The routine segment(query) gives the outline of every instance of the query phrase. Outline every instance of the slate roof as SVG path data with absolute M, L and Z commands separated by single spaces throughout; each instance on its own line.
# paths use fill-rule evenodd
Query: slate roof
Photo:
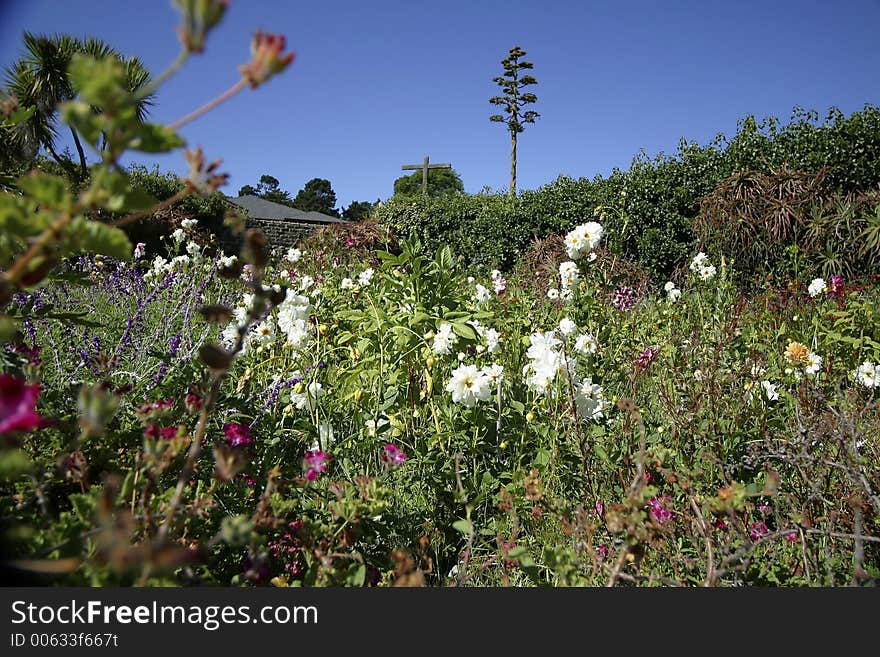
M 300 222 L 326 224 L 335 223 L 348 223 L 342 219 L 314 211 L 304 211 L 284 205 L 269 201 L 253 195 L 237 197 L 226 197 L 227 201 L 246 210 L 250 218 L 258 219 L 281 220 L 291 220 Z

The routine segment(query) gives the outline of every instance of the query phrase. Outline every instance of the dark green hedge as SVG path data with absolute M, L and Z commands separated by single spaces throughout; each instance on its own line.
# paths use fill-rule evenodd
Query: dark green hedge
M 479 266 L 509 268 L 535 238 L 563 232 L 592 217 L 597 206 L 612 206 L 603 221 L 610 233 L 619 235 L 617 249 L 638 262 L 657 278 L 666 275 L 696 249 L 691 223 L 699 212 L 700 202 L 722 180 L 740 170 L 772 171 L 782 166 L 811 173 L 828 166 L 827 180 L 834 189 L 843 193 L 871 189 L 880 184 L 880 109 L 870 104 L 848 117 L 833 108 L 821 122 L 816 112 L 796 108 L 788 125 L 770 117 L 759 122 L 753 115 L 741 120 L 734 138 L 719 136 L 706 146 L 682 140 L 676 153 L 649 158 L 644 152 L 635 157 L 628 171 L 615 170 L 607 177 L 571 179 L 564 176 L 536 190 L 521 191 L 514 199 L 505 194 L 456 194 L 434 199 L 393 198 L 377 209 L 377 217 L 403 237 L 417 238 L 431 248 L 450 243 L 455 252 Z

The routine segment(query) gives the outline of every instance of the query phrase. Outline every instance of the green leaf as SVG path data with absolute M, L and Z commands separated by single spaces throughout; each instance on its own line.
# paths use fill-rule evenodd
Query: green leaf
M 72 205 L 73 199 L 66 181 L 63 177 L 37 172 L 20 177 L 17 182 L 18 187 L 34 201 L 40 205 L 50 209 L 61 211 L 68 211 Z
M 176 148 L 183 146 L 185 142 L 174 130 L 161 124 L 144 123 L 139 126 L 138 134 L 128 143 L 130 148 L 139 151 L 153 153 L 170 151 Z
M 79 53 L 75 53 L 67 71 L 73 87 L 77 90 L 80 97 L 88 104 L 104 108 L 117 107 L 121 104 L 120 99 L 129 95 L 126 89 L 125 71 L 121 63 L 114 57 L 97 58 Z
M 95 114 L 89 104 L 79 101 L 71 101 L 60 104 L 59 108 L 62 121 L 75 129 L 86 142 L 96 149 L 104 127 L 104 121 L 100 116 Z
M 476 340 L 476 332 L 471 326 L 464 323 L 458 322 L 453 322 L 452 325 L 453 331 L 459 336 L 465 339 L 472 340 Z
M 100 254 L 122 260 L 130 259 L 133 247 L 127 236 L 121 229 L 81 217 L 76 217 L 66 232 L 67 241 L 65 246 L 71 252 L 83 251 Z
M 23 451 L 19 449 L 9 449 L 0 452 L 0 481 L 4 481 L 9 482 L 33 471 L 35 466 L 29 456 Z
M 467 537 L 473 533 L 473 525 L 471 521 L 467 519 L 461 519 L 452 523 L 452 527 Z
M 16 111 L 10 116 L 8 117 L 7 121 L 9 125 L 17 125 L 29 119 L 36 112 L 36 107 L 32 106 L 30 107 L 22 108 Z

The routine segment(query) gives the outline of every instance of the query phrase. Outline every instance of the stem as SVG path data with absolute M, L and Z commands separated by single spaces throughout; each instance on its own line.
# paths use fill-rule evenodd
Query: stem
M 184 125 L 196 119 L 231 98 L 247 86 L 247 83 L 243 78 L 226 91 L 212 100 L 168 126 L 172 130 L 177 130 Z
M 140 89 L 134 96 L 139 100 L 144 99 L 156 91 L 156 89 L 174 74 L 186 61 L 189 58 L 190 52 L 183 48 L 174 62 L 148 85 Z
M 153 214 L 161 210 L 171 206 L 184 198 L 191 193 L 191 189 L 186 187 L 173 196 L 157 205 L 147 209 L 137 211 L 126 216 L 110 224 L 115 227 L 120 227 L 128 224 L 142 217 Z

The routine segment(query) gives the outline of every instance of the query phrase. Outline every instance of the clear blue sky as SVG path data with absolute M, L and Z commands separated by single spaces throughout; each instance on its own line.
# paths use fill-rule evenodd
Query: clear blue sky
M 506 189 L 509 182 L 509 137 L 503 125 L 487 120 L 494 108 L 487 101 L 498 90 L 493 81 L 510 46 L 521 45 L 535 66 L 538 121 L 519 138 L 518 188 L 532 190 L 562 175 L 590 178 L 627 165 L 642 148 L 650 155 L 675 152 L 680 137 L 706 144 L 719 132 L 732 136 L 738 119 L 750 113 L 787 120 L 795 104 L 824 113 L 833 105 L 848 115 L 868 103 L 880 104 L 880 0 L 799 1 L 785 0 L 683 0 L 626 2 L 445 0 L 441 2 L 338 0 L 299 2 L 283 0 L 233 0 L 222 25 L 210 36 L 207 49 L 161 89 L 151 119 L 169 123 L 226 89 L 238 79 L 237 66 L 249 59 L 250 36 L 257 28 L 285 34 L 297 58 L 289 69 L 259 90 L 246 92 L 182 130 L 190 145 L 202 144 L 209 158 L 222 158 L 230 179 L 228 194 L 270 172 L 294 195 L 311 177 L 329 178 L 342 207 L 355 200 L 387 199 L 403 164 L 420 162 L 427 153 L 433 162 L 452 162 L 469 192 Z M 169 0 L 0 0 L 0 66 L 8 66 L 19 53 L 22 31 L 98 36 L 128 55 L 139 55 L 155 75 L 177 56 L 176 13 Z M 179 172 L 184 171 L 182 154 L 138 160 Z

